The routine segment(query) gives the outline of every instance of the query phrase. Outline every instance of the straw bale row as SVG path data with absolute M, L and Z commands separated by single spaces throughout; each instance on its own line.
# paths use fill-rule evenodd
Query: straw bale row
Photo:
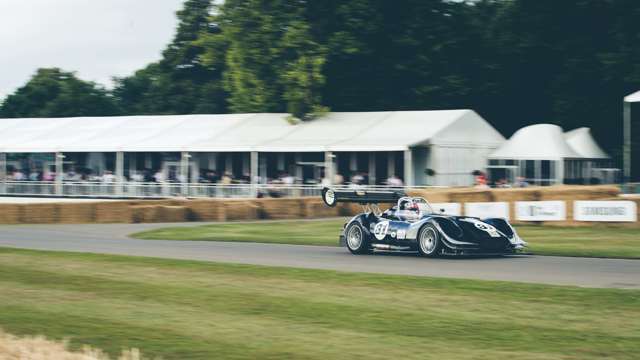
M 72 223 L 119 223 L 209 221 L 225 221 L 242 220 L 316 218 L 354 215 L 361 211 L 359 204 L 340 204 L 333 208 L 327 207 L 320 198 L 248 199 L 183 199 L 85 202 L 77 203 L 15 204 L 0 204 L 0 224 Z M 508 202 L 511 206 L 511 219 L 515 220 L 514 201 L 563 200 L 567 201 L 567 218 L 572 220 L 573 200 L 619 199 L 617 186 L 554 186 L 516 189 L 439 189 L 417 190 L 409 193 L 413 196 L 423 196 L 432 202 L 458 202 L 464 207 L 465 202 Z M 565 224 L 574 223 L 569 220 Z

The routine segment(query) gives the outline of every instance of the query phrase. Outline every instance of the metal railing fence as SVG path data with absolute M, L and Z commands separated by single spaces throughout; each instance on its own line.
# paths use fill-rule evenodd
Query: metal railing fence
M 319 184 L 296 184 L 292 185 L 272 184 L 229 184 L 189 183 L 174 183 L 170 182 L 156 183 L 132 182 L 115 182 L 111 183 L 83 181 L 79 182 L 67 181 L 61 183 L 38 181 L 6 181 L 0 183 L 0 195 L 13 196 L 97 198 L 158 198 L 179 197 L 202 198 L 252 198 L 261 196 L 266 197 L 297 197 L 320 196 L 323 186 Z M 410 188 L 378 185 L 360 185 L 356 186 L 344 185 L 333 188 L 346 188 L 368 190 L 387 190 L 391 189 L 406 190 Z M 410 189 L 438 188 L 434 186 L 415 186 Z

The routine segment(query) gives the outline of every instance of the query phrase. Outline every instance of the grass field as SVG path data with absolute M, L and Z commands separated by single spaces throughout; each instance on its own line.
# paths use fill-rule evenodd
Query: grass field
M 254 242 L 337 246 L 337 237 L 345 220 L 330 220 L 247 223 L 233 223 L 188 227 L 164 228 L 136 234 L 133 236 L 143 239 L 163 239 L 186 240 Z M 640 258 L 640 229 L 598 226 L 582 227 L 518 226 L 516 229 L 521 237 L 530 244 L 529 250 L 535 254 L 548 255 L 627 258 Z
M 41 252 L 0 248 L 0 327 L 15 335 L 40 334 L 56 339 L 70 337 L 72 346 L 87 344 L 115 354 L 122 348 L 137 348 L 150 357 L 161 356 L 165 359 L 285 359 L 290 358 L 323 359 L 332 358 L 411 359 L 598 359 L 602 358 L 635 359 L 640 351 L 640 291 L 562 287 L 511 283 L 376 275 L 170 260 L 70 253 Z

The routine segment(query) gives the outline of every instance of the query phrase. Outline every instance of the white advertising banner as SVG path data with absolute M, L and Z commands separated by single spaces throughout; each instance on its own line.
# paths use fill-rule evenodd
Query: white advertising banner
M 448 215 L 460 216 L 462 214 L 461 209 L 461 204 L 459 203 L 430 203 L 433 209 L 436 213 L 440 213 Z M 440 211 L 444 209 L 444 212 Z
M 506 202 L 473 202 L 471 203 L 465 203 L 465 215 L 474 217 L 483 218 L 502 218 L 509 219 L 509 204 Z
M 562 221 L 566 220 L 566 206 L 564 201 L 517 201 L 515 204 L 515 214 L 516 220 L 523 221 Z
M 637 207 L 635 202 L 631 201 L 574 201 L 574 220 L 579 221 L 610 222 L 633 222 L 637 221 Z

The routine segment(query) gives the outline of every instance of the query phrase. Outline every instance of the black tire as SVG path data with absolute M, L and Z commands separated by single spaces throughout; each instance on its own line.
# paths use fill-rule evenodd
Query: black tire
M 349 251 L 353 254 L 359 255 L 364 254 L 370 254 L 371 252 L 370 243 L 368 237 L 363 228 L 358 222 L 352 222 L 345 230 L 345 239 L 346 245 Z
M 440 255 L 442 249 L 442 245 L 441 236 L 439 232 L 436 227 L 432 224 L 427 224 L 422 227 L 418 233 L 417 239 L 417 246 L 419 254 L 423 256 L 430 257 L 436 257 Z

